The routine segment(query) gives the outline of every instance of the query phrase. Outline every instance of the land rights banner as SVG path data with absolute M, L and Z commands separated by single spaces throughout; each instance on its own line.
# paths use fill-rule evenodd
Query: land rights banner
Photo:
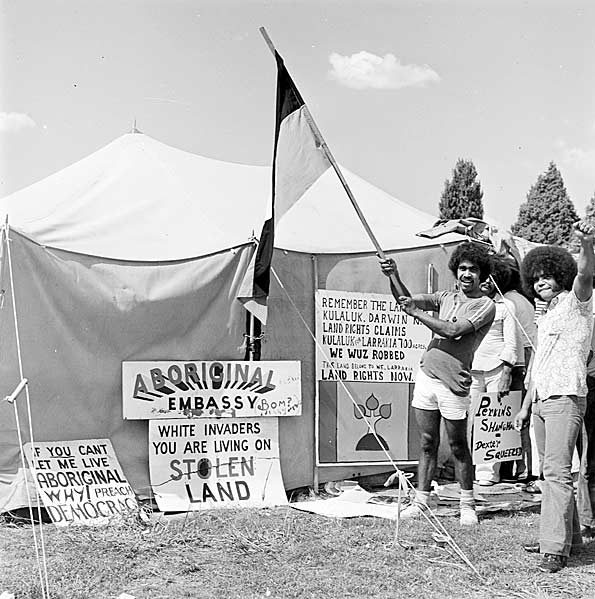
M 299 361 L 160 361 L 148 362 L 122 362 L 123 400 L 123 419 L 157 419 L 214 417 L 301 416 L 301 370 Z
M 330 290 L 316 290 L 316 333 L 317 343 L 316 364 L 317 380 L 322 381 L 336 380 L 366 382 L 387 382 L 412 383 L 422 354 L 430 340 L 430 334 L 427 328 L 402 310 L 391 295 Z
M 278 418 L 247 418 L 235 419 L 223 419 L 185 420 L 150 420 L 149 425 L 149 466 L 152 489 L 160 511 L 197 511 L 216 508 L 269 507 L 286 504 L 287 500 L 283 484 L 279 459 Z
M 123 473 L 109 438 L 71 441 L 26 443 L 24 447 L 29 466 L 33 470 L 37 491 L 55 526 L 67 526 L 72 524 L 98 526 L 103 525 L 120 516 L 138 511 L 138 505 L 133 491 Z
M 522 454 L 521 437 L 520 432 L 514 429 L 514 417 L 520 409 L 521 401 L 521 391 L 510 391 L 508 395 L 499 399 L 496 392 L 482 393 L 473 402 L 471 409 L 473 416 L 473 429 L 472 452 L 474 464 L 516 460 L 521 458 Z

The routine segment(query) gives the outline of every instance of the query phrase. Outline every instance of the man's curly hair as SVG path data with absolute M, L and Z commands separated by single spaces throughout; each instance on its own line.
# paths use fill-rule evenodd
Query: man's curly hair
M 455 249 L 450 258 L 447 266 L 456 278 L 459 264 L 464 261 L 468 261 L 478 266 L 480 273 L 480 280 L 483 281 L 491 274 L 491 262 L 489 250 L 486 246 L 478 243 L 470 242 L 464 242 Z
M 547 275 L 554 278 L 557 283 L 565 290 L 571 290 L 574 279 L 577 273 L 577 264 L 569 252 L 563 248 L 549 245 L 537 247 L 529 251 L 522 262 L 521 270 L 521 274 L 524 290 L 530 297 L 540 299 L 534 289 L 534 283 L 542 275 Z

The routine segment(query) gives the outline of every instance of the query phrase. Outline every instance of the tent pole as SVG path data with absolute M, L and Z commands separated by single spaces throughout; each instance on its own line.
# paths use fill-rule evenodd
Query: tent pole
M 386 256 L 375 236 L 357 202 L 355 197 L 343 175 L 337 163 L 313 118 L 306 104 L 303 105 L 303 113 L 309 125 L 314 136 L 319 143 L 321 149 L 337 175 L 355 211 L 374 247 L 380 259 L 385 260 Z M 404 296 L 409 296 L 394 273 L 390 277 L 391 282 L 399 295 Z M 277 52 L 273 43 L 264 27 L 260 27 L 259 30 L 271 52 L 276 56 Z
M 319 386 L 320 382 L 318 381 L 316 376 L 313 377 L 314 385 L 314 449 L 313 472 L 313 489 L 316 496 L 318 494 L 319 484 L 319 464 L 320 460 L 319 451 L 319 445 L 320 441 L 319 436 L 320 417 L 319 412 L 319 400 L 320 402 Z M 316 323 L 316 293 L 318 289 L 319 282 L 318 278 L 319 274 L 317 256 L 312 254 L 313 274 L 313 312 Z M 316 370 L 316 348 L 315 346 L 314 367 Z
M 247 342 L 248 346 L 248 361 L 254 361 L 254 335 L 255 321 L 254 323 L 255 318 L 253 314 L 249 311 L 249 329 Z

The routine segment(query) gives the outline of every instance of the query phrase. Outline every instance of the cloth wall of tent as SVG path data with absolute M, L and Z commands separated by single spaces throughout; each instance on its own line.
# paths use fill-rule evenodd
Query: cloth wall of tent
M 23 376 L 27 379 L 35 441 L 110 438 L 129 483 L 141 497 L 149 494 L 147 422 L 122 419 L 121 363 L 133 360 L 244 360 L 245 309 L 235 298 L 255 247 L 252 239 L 260 230 L 270 198 L 270 168 L 227 163 L 191 154 L 137 133 L 124 135 L 93 154 L 51 176 L 2 200 L 9 224 L 2 248 L 0 330 L 0 398 L 11 394 Z M 262 346 L 262 360 L 300 360 L 302 372 L 302 416 L 280 418 L 279 436 L 281 467 L 286 490 L 313 484 L 316 465 L 314 343 L 315 314 L 314 295 L 316 289 L 388 293 L 387 279 L 380 272 L 374 250 L 332 170 L 324 174 L 284 216 L 277 228 L 268 321 Z M 453 234 L 429 241 L 414 234 L 433 225 L 434 218 L 394 198 L 348 171 L 343 171 L 381 246 L 398 261 L 402 277 L 412 292 L 427 291 L 430 264 L 435 285 L 444 288 L 453 284 L 446 265 L 452 248 L 464 238 Z M 0 401 L 0 512 L 26 505 L 18 443 L 30 440 L 27 418 L 17 418 L 13 404 Z M 385 471 L 384 465 L 322 467 L 318 472 L 320 482 Z M 416 459 L 413 444 L 408 459 Z M 409 385 L 403 384 L 402 393 L 409 394 Z

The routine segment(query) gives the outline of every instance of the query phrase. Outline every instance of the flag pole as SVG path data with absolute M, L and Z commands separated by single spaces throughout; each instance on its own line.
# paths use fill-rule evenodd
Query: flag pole
M 307 106 L 308 105 L 304 105 L 304 115 L 314 135 L 318 140 L 323 151 L 338 177 L 358 217 L 376 250 L 378 255 L 381 260 L 386 260 L 386 256 L 368 223 L 356 200 L 335 159 L 326 143 Z M 407 296 L 409 295 L 399 281 L 394 273 L 390 275 L 391 282 L 399 295 Z M 273 55 L 275 56 L 277 52 L 275 47 L 265 28 L 260 26 L 259 30 Z

